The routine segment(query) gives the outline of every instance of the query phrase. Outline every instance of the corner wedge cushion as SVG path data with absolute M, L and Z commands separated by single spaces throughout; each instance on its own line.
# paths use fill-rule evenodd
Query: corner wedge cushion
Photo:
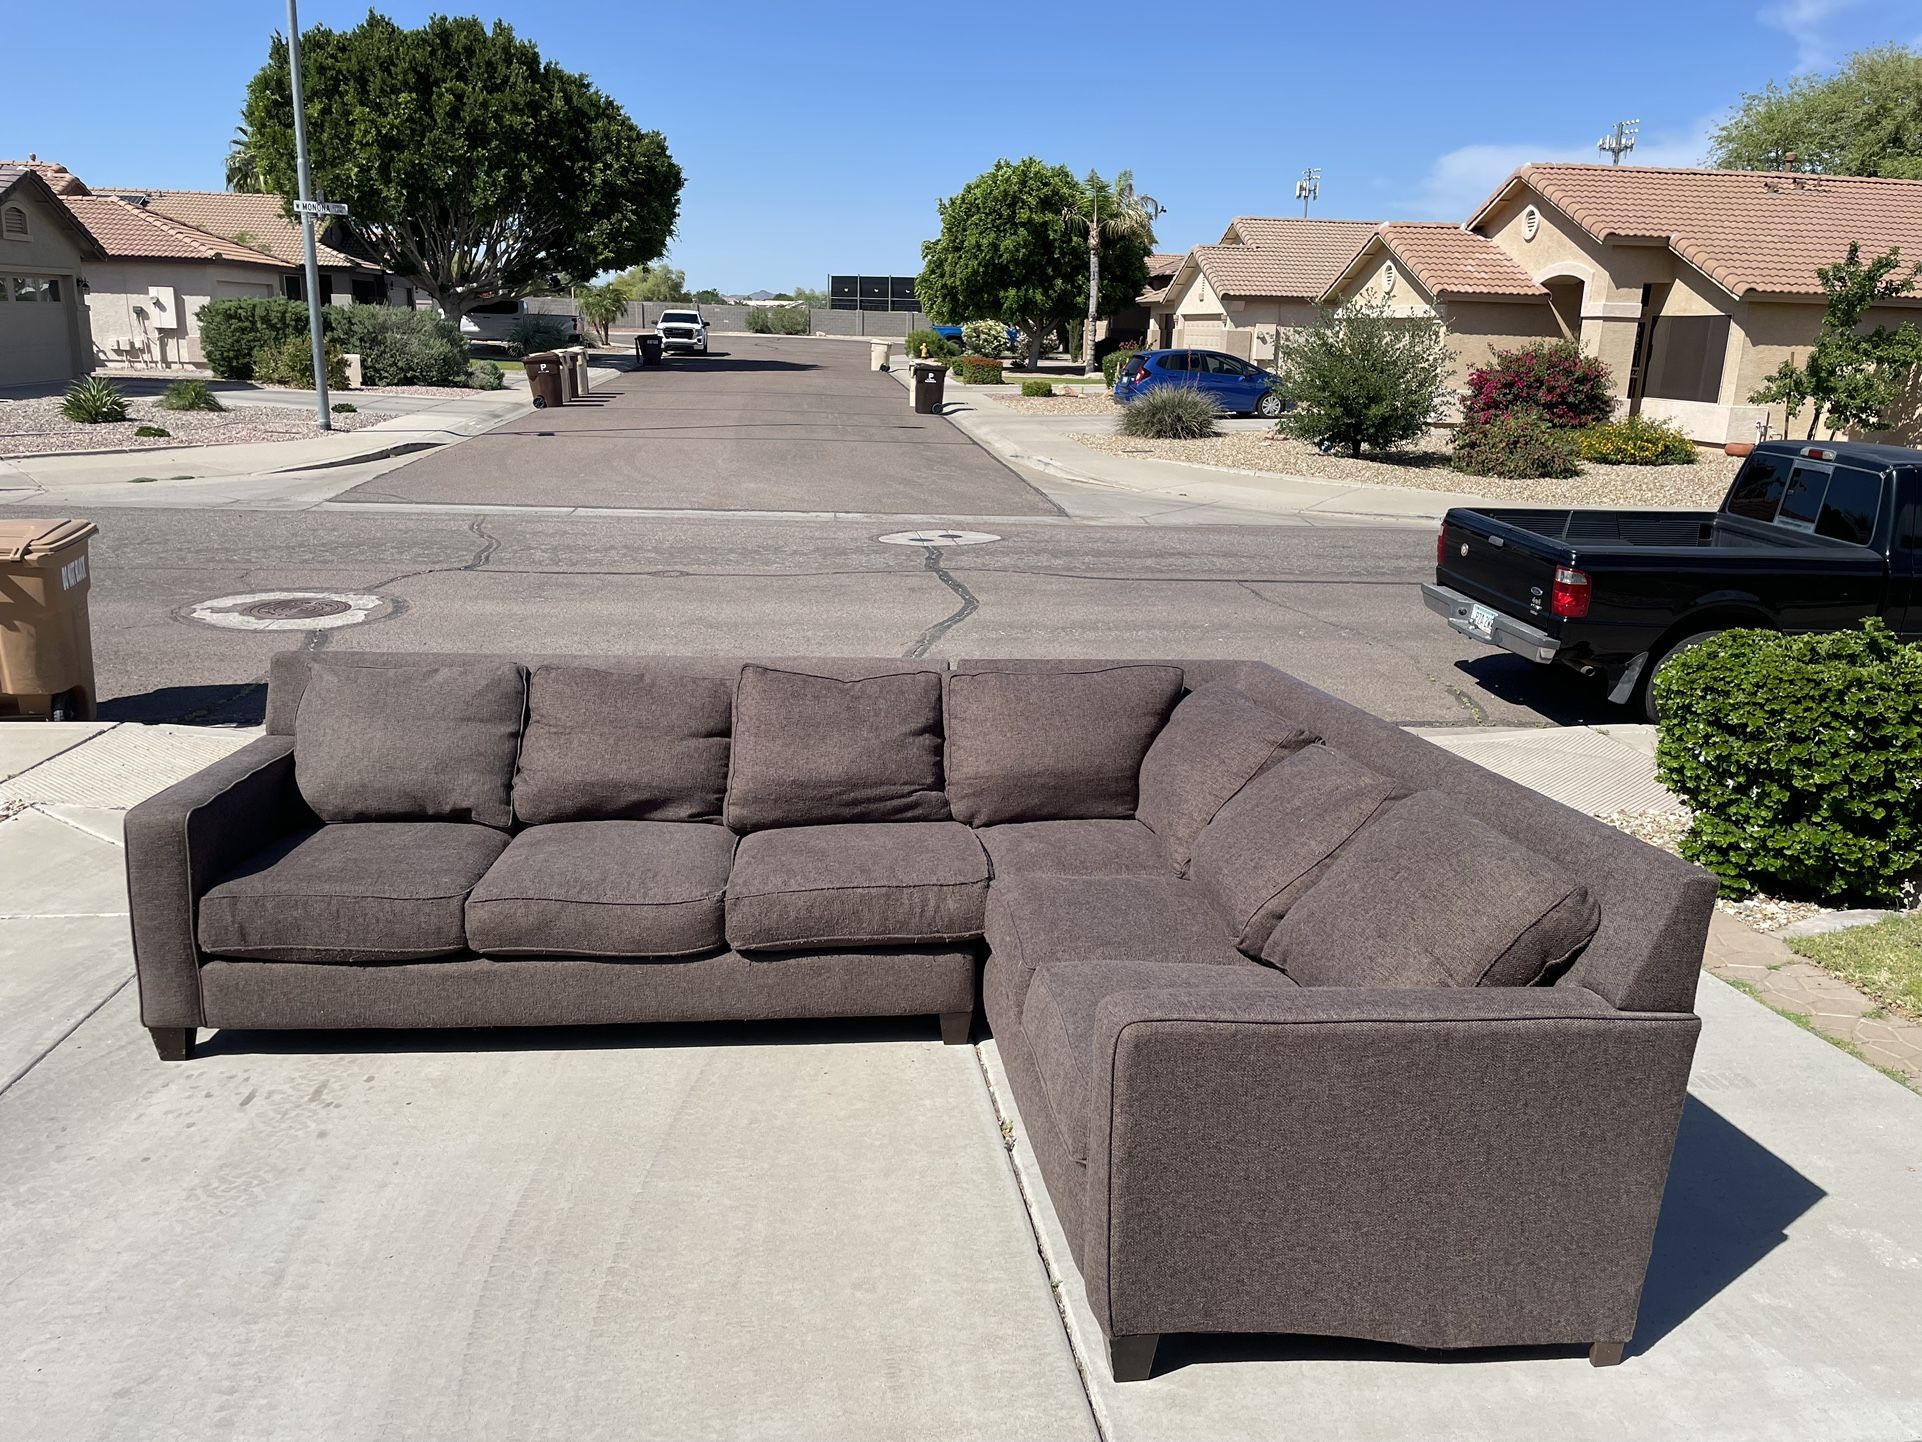
M 1180 694 L 1183 674 L 1179 666 L 1125 665 L 1090 671 L 963 672 L 949 675 L 946 694 L 947 792 L 956 819 L 974 826 L 1027 821 L 1133 817 L 1142 760 Z
M 1241 952 L 1258 959 L 1272 930 L 1291 905 L 1312 886 L 1331 857 L 1394 798 L 1404 793 L 1398 784 L 1326 746 L 1312 744 L 1259 774 L 1228 801 L 1195 839 L 1189 877 L 1212 896 Z
M 1599 923 L 1599 908 L 1586 890 L 1563 870 L 1464 813 L 1450 797 L 1428 790 L 1399 803 L 1354 839 L 1276 926 L 1261 955 L 1305 987 L 1528 986 L 1556 972 L 1592 937 Z
M 1186 874 L 1195 838 L 1246 783 L 1272 765 L 1317 740 L 1317 736 L 1253 702 L 1229 685 L 1213 683 L 1200 687 L 1181 701 L 1149 748 L 1140 768 L 1137 817 L 1161 838 L 1176 874 Z
M 849 681 L 745 664 L 735 692 L 733 743 L 724 814 L 728 828 L 740 833 L 789 826 L 949 820 L 950 813 L 942 779 L 941 676 L 936 672 L 907 672 Z
M 300 701 L 295 724 L 295 777 L 298 790 L 315 815 L 325 822 L 408 821 L 470 821 L 501 829 L 511 826 L 511 786 L 524 706 L 525 672 L 517 663 L 441 666 L 315 666 Z
M 662 672 L 622 673 L 582 667 L 539 666 L 528 680 L 528 718 L 513 785 L 513 811 L 522 824 L 612 820 L 668 822 L 720 820 L 727 779 L 731 691 L 724 679 Z

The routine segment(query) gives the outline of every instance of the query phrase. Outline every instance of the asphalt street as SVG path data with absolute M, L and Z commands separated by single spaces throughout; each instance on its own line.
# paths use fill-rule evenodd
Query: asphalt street
M 942 419 L 914 418 L 900 385 L 866 370 L 866 348 L 838 343 L 727 342 L 742 354 L 614 377 L 591 403 L 531 414 L 304 508 L 102 506 L 94 549 L 93 623 L 103 714 L 123 719 L 245 722 L 258 717 L 268 657 L 287 647 L 524 653 L 1139 657 L 1248 657 L 1268 660 L 1398 723 L 1524 725 L 1618 718 L 1591 688 L 1457 638 L 1422 606 L 1417 585 L 1433 572 L 1429 526 L 1261 524 L 1113 524 L 1074 519 L 1072 490 L 1018 474 Z M 192 618 L 193 608 L 235 594 L 308 589 L 378 596 L 376 619 L 338 629 L 234 630 Z M 894 545 L 878 538 L 933 520 L 999 537 L 981 544 Z M 569 514 L 541 508 L 567 504 L 678 514 Z M 767 369 L 762 349 L 797 359 L 798 369 Z M 766 415 L 789 413 L 788 434 L 769 436 Z M 692 431 L 667 418 L 700 415 Z

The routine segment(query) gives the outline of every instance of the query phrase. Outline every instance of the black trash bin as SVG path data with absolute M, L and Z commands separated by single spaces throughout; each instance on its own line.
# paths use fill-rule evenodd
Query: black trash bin
M 563 359 L 559 354 L 552 352 L 540 352 L 524 356 L 524 363 L 533 397 L 533 405 L 538 408 L 563 405 L 565 398 L 565 383 L 562 373 Z
M 650 332 L 637 335 L 635 343 L 637 362 L 643 366 L 661 365 L 663 356 L 662 340 L 659 334 Z
M 941 415 L 944 398 L 945 382 L 948 372 L 945 363 L 917 360 L 912 364 L 912 382 L 914 409 L 917 414 Z

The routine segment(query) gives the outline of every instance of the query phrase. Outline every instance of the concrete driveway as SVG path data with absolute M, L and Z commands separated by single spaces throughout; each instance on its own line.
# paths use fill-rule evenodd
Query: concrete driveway
M 579 402 L 517 418 L 449 453 L 425 458 L 350 491 L 343 500 L 708 510 L 1058 516 L 1061 509 L 948 421 L 916 414 L 898 382 L 868 368 L 868 349 L 843 342 L 728 337 L 706 357 L 676 357 L 658 367 L 596 373 L 596 388 Z

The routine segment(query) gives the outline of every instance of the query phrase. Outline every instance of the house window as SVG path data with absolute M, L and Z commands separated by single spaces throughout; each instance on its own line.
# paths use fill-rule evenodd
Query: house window
M 37 302 L 43 299 L 41 281 L 30 277 L 13 277 L 12 282 L 12 297 L 15 302 Z
M 1644 396 L 1684 401 L 1713 402 L 1719 400 L 1730 322 L 1726 315 L 1706 316 L 1661 316 L 1655 324 Z
M 282 276 L 282 288 L 284 297 L 290 300 L 298 301 L 304 299 L 304 281 L 302 276 L 297 274 Z
M 375 305 L 384 305 L 386 301 L 386 289 L 384 281 L 379 278 L 354 277 L 351 282 L 353 299 L 356 304 Z
M 8 240 L 27 240 L 31 238 L 29 221 L 25 209 L 19 206 L 8 206 L 0 214 L 0 232 Z

